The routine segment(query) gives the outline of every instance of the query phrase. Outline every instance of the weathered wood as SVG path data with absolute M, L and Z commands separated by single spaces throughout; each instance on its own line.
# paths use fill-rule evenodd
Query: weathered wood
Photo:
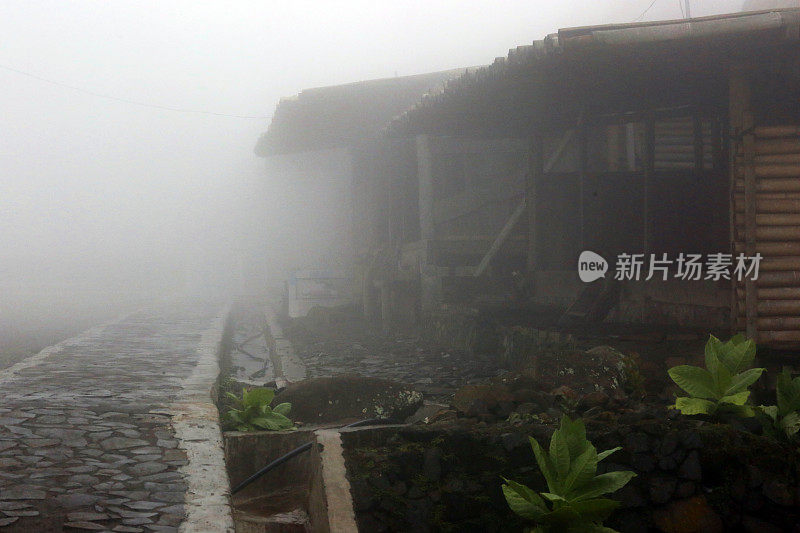
M 529 138 L 528 155 L 528 167 L 526 172 L 524 209 L 526 216 L 527 233 L 526 268 L 529 273 L 534 271 L 536 264 L 537 231 L 536 200 L 536 188 L 538 183 L 541 179 L 544 171 L 543 164 L 543 152 L 542 139 L 538 133 L 533 135 Z
M 760 272 L 767 272 L 800 270 L 800 257 L 772 257 L 768 258 L 762 259 L 759 266 Z
M 789 214 L 800 213 L 800 195 L 796 198 L 791 198 L 791 193 L 783 193 L 784 198 L 763 198 L 767 195 L 757 195 L 756 204 L 756 209 L 757 213 L 772 214 Z M 742 196 L 735 195 L 735 213 L 744 213 L 744 201 Z
M 759 225 L 756 229 L 756 239 L 760 242 L 775 242 L 800 241 L 800 227 L 796 226 L 763 226 Z
M 775 163 L 771 164 L 757 164 L 755 167 L 756 176 L 760 178 L 800 178 L 800 164 L 794 163 Z M 743 170 L 740 166 L 739 177 L 743 177 Z
M 757 295 L 760 300 L 800 300 L 800 286 L 794 287 L 773 287 L 763 288 L 759 287 L 757 290 Z M 737 297 L 741 299 L 745 297 L 745 291 L 741 288 L 737 288 Z
M 800 177 L 796 178 L 764 178 L 758 179 L 753 171 L 753 197 L 758 192 L 776 192 L 783 193 L 800 192 Z M 736 182 L 737 191 L 743 191 L 746 187 L 747 177 L 743 179 L 737 179 Z
M 800 331 L 759 331 L 758 338 L 759 342 L 764 343 L 776 343 L 778 342 L 783 343 L 787 342 L 796 343 L 800 342 Z
M 757 303 L 757 311 L 759 317 L 792 317 L 800 315 L 800 300 L 762 300 Z M 754 319 L 752 323 L 748 317 L 748 327 L 757 327 Z M 740 310 L 740 316 L 747 316 L 747 314 L 743 315 Z
M 756 214 L 756 199 L 757 183 L 761 184 L 764 180 L 757 180 L 754 163 L 755 151 L 755 137 L 751 134 L 745 134 L 742 139 L 742 149 L 744 158 L 745 228 L 745 252 L 747 256 L 754 256 L 756 252 L 757 233 Z M 757 338 L 758 332 L 756 321 L 759 314 L 758 309 L 759 302 L 754 281 L 749 277 L 745 282 L 746 333 L 749 338 Z M 749 84 L 747 84 L 744 94 L 742 121 L 742 127 L 744 132 L 750 131 L 754 124 L 754 118 L 750 109 L 750 101 Z
M 800 317 L 760 317 L 757 321 L 757 325 L 760 330 L 774 331 L 795 330 L 800 331 Z M 746 320 L 740 317 L 737 321 L 738 326 L 742 328 L 746 327 Z
M 800 286 L 800 271 L 771 271 L 769 272 L 761 272 L 756 283 L 758 287 L 793 287 Z
M 524 212 L 526 207 L 526 201 L 524 198 L 518 205 L 505 224 L 476 268 L 473 274 L 474 277 L 479 277 L 484 274 L 490 263 L 505 242 Z
M 796 226 L 800 227 L 800 212 L 786 213 L 759 213 L 757 210 L 756 222 L 759 227 L 770 226 Z M 736 224 L 744 224 L 744 215 L 741 213 L 736 213 Z
M 755 151 L 756 155 L 784 154 L 800 152 L 800 138 L 777 138 L 779 139 L 758 140 L 755 145 Z
M 772 242 L 768 243 L 757 243 L 755 249 L 756 253 L 761 253 L 763 257 L 792 256 L 800 255 L 800 243 L 794 242 L 781 243 L 777 242 Z M 745 246 L 743 242 L 737 241 L 734 248 L 737 253 L 745 253 Z
M 800 126 L 792 125 L 784 125 L 780 126 L 760 126 L 755 128 L 754 132 L 757 138 L 770 138 L 783 137 L 796 136 L 800 135 Z

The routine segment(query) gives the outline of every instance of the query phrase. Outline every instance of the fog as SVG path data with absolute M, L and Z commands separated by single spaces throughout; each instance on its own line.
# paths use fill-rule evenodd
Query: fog
M 280 231 L 280 227 L 264 227 L 263 211 L 269 209 L 269 198 L 264 198 L 265 165 L 251 151 L 257 138 L 266 128 L 278 99 L 306 88 L 485 64 L 516 46 L 539 39 L 561 27 L 681 17 L 681 1 L 643 0 L 516 1 L 290 2 L 117 1 L 7 0 L 0 4 L 0 312 L 2 325 L 36 327 L 46 322 L 92 322 L 156 298 L 182 293 L 228 295 L 241 291 L 242 258 L 264 232 Z M 696 16 L 739 10 L 741 0 L 694 0 L 691 13 Z

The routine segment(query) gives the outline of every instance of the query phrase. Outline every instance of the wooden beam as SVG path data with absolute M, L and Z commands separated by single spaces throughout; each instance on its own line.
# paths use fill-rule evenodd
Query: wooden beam
M 485 271 L 489 264 L 508 237 L 522 215 L 525 212 L 526 202 L 524 198 L 518 205 L 499 233 L 486 253 L 483 257 L 473 273 L 473 277 L 480 277 Z

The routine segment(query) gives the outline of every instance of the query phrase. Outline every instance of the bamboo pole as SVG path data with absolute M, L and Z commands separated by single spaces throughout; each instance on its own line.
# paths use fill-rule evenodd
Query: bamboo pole
M 800 192 L 800 177 L 796 178 L 763 178 L 756 180 L 754 192 L 771 192 L 785 193 Z M 736 185 L 737 191 L 744 191 L 746 179 L 736 179 Z
M 757 303 L 757 309 L 758 317 L 795 317 L 800 315 L 800 300 L 762 300 Z M 744 312 L 745 306 L 740 306 L 740 316 L 747 316 Z M 753 326 L 757 325 L 754 318 L 753 320 Z
M 787 256 L 795 256 L 800 255 L 800 243 L 795 242 L 781 243 L 774 242 L 770 243 L 757 243 L 755 247 L 755 252 L 760 254 L 764 257 Z M 737 253 L 745 253 L 745 246 L 743 242 L 736 242 L 734 248 Z
M 793 213 L 759 213 L 757 208 L 756 223 L 759 227 L 766 226 L 800 226 L 800 211 Z M 744 214 L 736 213 L 736 224 L 744 224 Z
M 758 226 L 757 224 L 755 232 L 756 239 L 759 241 L 771 242 L 800 241 L 800 226 Z
M 757 290 L 757 295 L 760 300 L 800 300 L 800 286 L 796 287 L 771 287 L 765 288 L 759 287 Z M 737 288 L 737 297 L 741 299 L 745 297 L 744 289 L 740 288 Z
M 757 319 L 757 324 L 760 329 L 771 331 L 794 330 L 800 331 L 800 317 L 761 317 Z M 741 318 L 737 318 L 737 324 L 740 327 L 745 327 L 745 320 Z
M 785 343 L 800 343 L 800 331 L 759 331 L 758 338 L 759 342 L 766 343 L 774 343 L 778 342 Z
M 800 286 L 800 271 L 772 271 L 770 272 L 761 272 L 756 282 L 757 286 L 760 288 L 765 287 L 793 287 Z
M 779 138 L 764 140 L 760 139 L 755 142 L 755 151 L 756 155 L 784 154 L 800 152 L 800 138 Z
M 800 270 L 800 257 L 781 257 L 773 258 L 769 257 L 761 260 L 759 267 L 760 273 L 768 272 Z
M 794 125 L 784 125 L 782 126 L 763 126 L 757 127 L 753 130 L 757 138 L 764 138 L 787 137 L 800 135 L 800 126 Z
M 800 198 L 794 199 L 765 199 L 757 198 L 756 205 L 756 210 L 757 214 L 769 214 L 785 216 L 800 213 Z M 736 213 L 744 213 L 745 209 L 743 199 L 736 197 L 734 209 Z

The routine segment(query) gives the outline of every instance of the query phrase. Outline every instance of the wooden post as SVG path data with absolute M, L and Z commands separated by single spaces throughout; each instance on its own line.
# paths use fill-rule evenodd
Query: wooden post
M 533 273 L 536 265 L 536 245 L 537 241 L 536 220 L 536 186 L 543 173 L 543 150 L 541 137 L 538 133 L 534 133 L 529 139 L 528 157 L 525 188 L 525 208 L 527 223 L 528 234 L 527 239 L 527 269 L 528 273 Z
M 419 187 L 418 186 L 419 204 L 420 238 L 422 248 L 420 259 L 421 308 L 424 313 L 436 310 L 441 302 L 441 277 L 438 267 L 435 265 L 432 248 L 435 236 L 434 204 L 433 159 L 431 147 L 431 138 L 427 135 L 417 135 L 416 140 L 416 147 Z
M 756 198 L 757 188 L 755 166 L 755 148 L 754 119 L 751 107 L 750 81 L 743 69 L 736 69 L 731 73 L 729 98 L 732 139 L 739 141 L 741 149 L 740 160 L 744 175 L 744 204 L 745 208 L 744 241 L 744 251 L 746 256 L 754 256 L 757 250 L 756 231 Z M 745 282 L 745 300 L 746 334 L 750 338 L 758 342 L 758 302 L 756 282 L 748 278 Z M 734 189 L 737 176 L 737 163 L 731 167 L 731 178 Z M 738 150 L 732 149 L 732 161 L 736 161 L 735 155 Z M 735 225 L 735 216 L 732 221 Z
M 644 223 L 643 246 L 643 253 L 648 254 L 652 245 L 651 240 L 650 199 L 650 189 L 655 166 L 655 117 L 653 113 L 648 113 L 645 117 L 644 125 L 645 129 L 644 149 L 643 190 L 643 217 Z

